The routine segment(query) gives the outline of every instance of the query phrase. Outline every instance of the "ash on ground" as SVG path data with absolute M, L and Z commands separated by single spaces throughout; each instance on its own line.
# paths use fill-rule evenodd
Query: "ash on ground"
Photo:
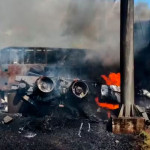
M 85 119 L 63 119 L 57 118 L 50 116 L 46 116 L 41 118 L 33 117 L 24 117 L 19 114 L 7 114 L 1 113 L 0 116 L 0 149 L 3 150 L 31 150 L 69 150 L 125 150 L 129 150 L 136 149 L 136 141 L 134 135 L 116 135 L 106 130 L 106 121 L 101 120 L 98 122 L 90 122 Z M 14 119 L 10 122 L 6 123 L 3 122 L 3 118 L 8 115 Z M 79 130 L 81 127 L 82 123 L 81 136 L 79 136 Z M 90 131 L 89 128 L 89 122 L 90 124 Z

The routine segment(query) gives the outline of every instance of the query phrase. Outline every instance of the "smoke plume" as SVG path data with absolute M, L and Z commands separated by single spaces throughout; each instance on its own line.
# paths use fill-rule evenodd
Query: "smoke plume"
M 120 2 L 112 0 L 58 0 L 12 0 L 1 0 L 0 11 L 0 48 L 4 47 L 13 46 L 31 46 L 50 47 L 73 48 L 80 48 L 93 50 L 85 57 L 88 59 L 92 59 L 96 60 L 100 59 L 103 63 L 108 65 L 114 63 L 119 63 L 120 35 Z M 150 19 L 150 10 L 146 4 L 138 4 L 135 8 L 135 22 L 144 21 Z M 139 28 L 136 32 L 135 47 L 140 49 L 146 46 L 147 42 L 147 36 L 143 33 L 148 30 L 144 26 L 143 29 Z M 93 52 L 94 50 L 100 54 L 98 55 Z M 140 38 L 142 34 L 144 38 Z

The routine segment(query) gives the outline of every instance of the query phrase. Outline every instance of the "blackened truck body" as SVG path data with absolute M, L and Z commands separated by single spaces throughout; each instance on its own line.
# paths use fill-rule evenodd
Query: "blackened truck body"
M 104 79 L 101 79 L 101 75 L 104 74 L 108 75 L 108 73 L 118 71 L 117 66 L 111 66 L 107 67 L 102 65 L 101 60 L 89 59 L 91 55 L 91 51 L 86 50 L 82 49 L 71 49 L 55 48 L 33 47 L 8 47 L 0 50 L 0 78 L 1 76 L 0 84 L 1 108 L 8 100 L 8 112 L 19 112 L 24 113 L 33 112 L 44 112 L 46 115 L 53 108 L 59 107 L 65 109 L 70 112 L 76 116 L 79 116 L 77 108 L 83 112 L 81 108 L 88 109 L 89 116 L 91 112 L 90 108 L 95 111 L 98 106 L 97 106 L 94 100 L 97 95 L 101 102 L 112 103 L 120 103 L 120 87 L 112 85 L 111 86 L 105 85 Z M 138 103 L 143 103 L 143 98 Z M 149 104 L 149 97 L 147 101 Z M 92 50 L 92 55 L 94 53 Z
M 1 99 L 6 99 L 2 95 L 6 95 L 8 102 L 8 112 L 17 112 L 26 113 L 31 111 L 40 112 L 44 112 L 48 113 L 49 108 L 56 107 L 63 107 L 76 114 L 76 105 L 79 109 L 81 103 L 89 101 L 88 96 L 92 95 L 91 101 L 95 102 L 94 101 L 95 94 L 98 93 L 97 89 L 100 85 L 99 79 L 96 78 L 99 76 L 99 71 L 95 75 L 92 76 L 92 71 L 94 75 L 95 67 L 92 67 L 93 63 L 86 59 L 87 51 L 79 49 L 80 50 L 68 49 L 53 48 L 29 47 L 10 47 L 2 49 L 0 52 L 1 62 L 1 67 L 0 74 L 1 78 L 0 85 L 1 94 Z

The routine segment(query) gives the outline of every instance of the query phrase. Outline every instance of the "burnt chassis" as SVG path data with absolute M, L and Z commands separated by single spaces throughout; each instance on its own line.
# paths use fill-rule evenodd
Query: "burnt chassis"
M 26 115 L 31 114 L 40 116 L 54 114 L 54 112 L 56 117 L 58 112 L 61 111 L 62 115 L 65 115 L 70 118 L 77 118 L 81 116 L 87 117 L 92 116 L 91 109 L 87 110 L 86 106 L 88 108 L 91 102 L 90 101 L 94 102 L 94 98 L 91 94 L 89 87 L 90 85 L 88 84 L 84 81 L 78 79 L 72 80 L 67 80 L 63 78 L 56 78 L 56 77 L 52 79 L 48 77 L 45 77 L 41 76 L 39 77 L 35 77 L 36 79 L 33 85 L 31 85 L 25 81 L 24 80 L 20 80 L 16 90 L 9 92 L 8 96 L 9 106 L 8 104 L 9 110 L 9 112 L 18 113 L 18 112 L 22 113 Z M 43 85 L 45 86 L 41 87 L 41 81 L 45 81 L 44 80 L 49 83 L 51 87 L 52 88 L 48 90 L 46 89 L 50 87 L 47 85 Z M 93 97 L 92 99 L 90 98 Z

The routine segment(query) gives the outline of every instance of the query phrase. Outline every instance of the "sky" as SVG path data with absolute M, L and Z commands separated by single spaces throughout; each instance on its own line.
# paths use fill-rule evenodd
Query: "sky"
M 135 4 L 136 4 L 140 2 L 144 3 L 143 2 L 145 3 L 149 3 L 148 4 L 150 8 L 150 0 L 135 0 Z

